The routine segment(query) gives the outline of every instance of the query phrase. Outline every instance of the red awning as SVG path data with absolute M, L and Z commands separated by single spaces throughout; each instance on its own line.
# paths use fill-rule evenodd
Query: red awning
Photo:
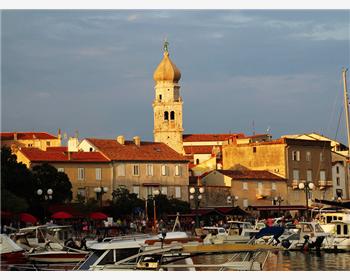
M 94 213 L 90 213 L 89 217 L 94 220 L 105 220 L 109 217 L 107 215 L 101 212 L 92 212 Z
M 61 211 L 62 212 L 57 212 L 52 215 L 51 217 L 54 219 L 68 219 L 74 217 L 69 213 L 65 212 Z
M 19 216 L 20 221 L 27 223 L 30 223 L 34 225 L 38 220 L 37 218 L 32 215 L 28 213 L 20 213 Z

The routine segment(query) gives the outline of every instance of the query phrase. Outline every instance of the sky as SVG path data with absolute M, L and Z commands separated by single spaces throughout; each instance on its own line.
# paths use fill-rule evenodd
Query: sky
M 128 140 L 137 135 L 143 140 L 153 141 L 153 110 L 154 88 L 153 73 L 163 56 L 163 41 L 168 38 L 170 58 L 181 71 L 180 90 L 183 100 L 183 121 L 184 133 L 242 133 L 249 135 L 269 132 L 275 138 L 288 134 L 317 132 L 347 144 L 343 100 L 342 67 L 349 67 L 350 57 L 350 10 L 214 10 L 4 10 L 1 14 L 1 131 L 44 131 L 57 134 L 58 127 L 70 137 L 78 130 L 80 140 L 86 137 L 114 138 L 123 134 Z

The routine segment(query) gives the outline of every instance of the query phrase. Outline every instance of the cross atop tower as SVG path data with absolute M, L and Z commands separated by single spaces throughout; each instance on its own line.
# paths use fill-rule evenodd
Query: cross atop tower
M 168 52 L 169 41 L 168 43 L 167 39 L 167 37 L 164 42 L 164 47 L 163 45 L 164 52 Z

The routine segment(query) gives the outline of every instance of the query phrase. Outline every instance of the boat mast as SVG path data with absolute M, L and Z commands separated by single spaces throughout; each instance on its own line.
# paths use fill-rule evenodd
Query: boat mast
M 342 71 L 343 80 L 344 94 L 344 104 L 346 116 L 347 135 L 348 145 L 348 158 L 349 160 L 350 150 L 350 136 L 349 119 L 349 104 L 347 90 L 346 73 L 349 70 L 345 68 L 343 68 Z

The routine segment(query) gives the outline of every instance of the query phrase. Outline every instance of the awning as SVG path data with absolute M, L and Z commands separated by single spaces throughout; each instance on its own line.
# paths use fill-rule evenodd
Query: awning
M 160 185 L 160 183 L 143 183 L 142 186 L 149 187 L 159 187 Z
M 266 206 L 251 206 L 249 207 L 253 210 L 262 211 L 277 211 L 298 210 L 305 210 L 306 208 L 306 206 L 304 205 L 279 205 L 281 206 L 275 205 L 270 205 Z M 313 207 L 308 207 L 311 208 Z

